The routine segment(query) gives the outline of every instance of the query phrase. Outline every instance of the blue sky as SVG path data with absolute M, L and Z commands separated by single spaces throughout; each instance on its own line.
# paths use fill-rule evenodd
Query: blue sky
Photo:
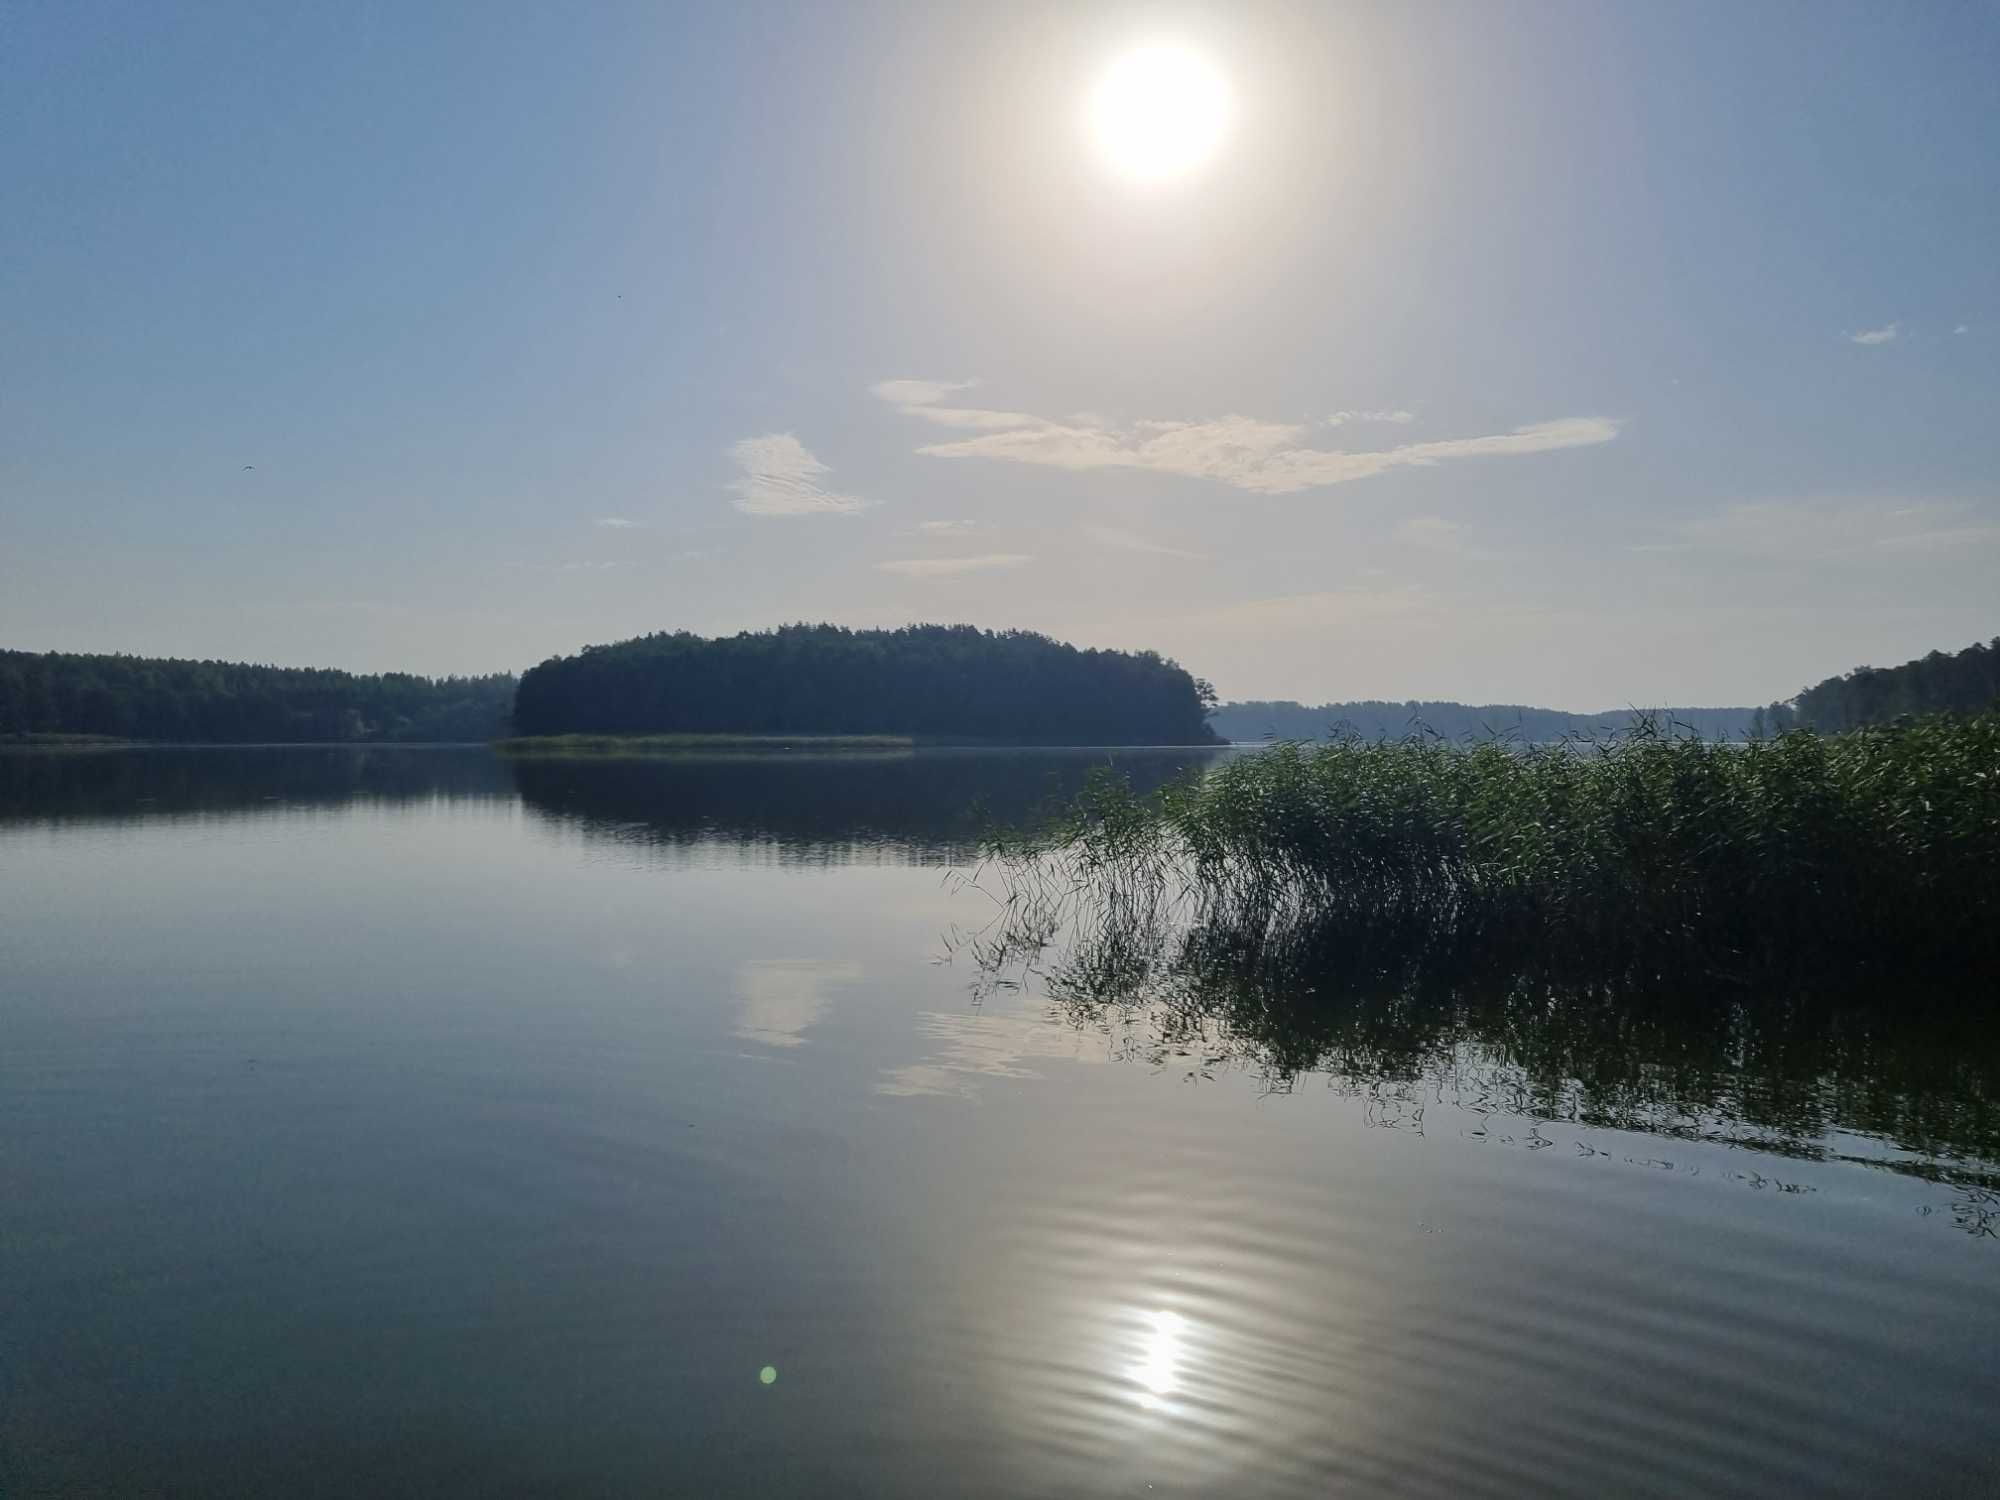
M 1169 652 L 1232 696 L 1451 698 L 1570 706 L 1766 701 L 1861 661 L 1883 664 L 2000 633 L 2000 13 L 1988 5 L 774 6 L 98 6 L 6 3 L 0 25 L 0 644 L 435 671 L 495 670 L 651 629 L 958 619 Z M 1085 120 L 1092 87 L 1117 58 L 1164 41 L 1203 57 L 1228 86 L 1229 118 L 1208 160 L 1166 181 L 1133 181 L 1102 159 Z

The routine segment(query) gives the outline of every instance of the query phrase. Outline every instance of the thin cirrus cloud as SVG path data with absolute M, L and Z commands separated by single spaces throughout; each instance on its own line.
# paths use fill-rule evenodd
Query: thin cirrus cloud
M 1212 480 L 1253 494 L 1280 495 L 1374 477 L 1398 468 L 1430 466 L 1463 458 L 1520 455 L 1604 444 L 1618 436 L 1619 421 L 1602 417 L 1571 417 L 1519 427 L 1507 433 L 1408 444 L 1388 449 L 1355 452 L 1307 446 L 1309 424 L 1275 422 L 1234 414 L 1206 421 L 1141 420 L 1124 425 L 1053 420 L 1018 412 L 940 405 L 970 383 L 901 380 L 880 383 L 872 389 L 904 414 L 975 435 L 918 447 L 918 453 L 943 458 L 979 458 L 1082 471 L 1124 469 Z
M 978 385 L 976 380 L 948 381 L 901 379 L 878 382 L 870 387 L 871 393 L 894 406 L 903 414 L 955 429 L 1002 431 L 1034 426 L 1040 419 L 1025 413 L 969 407 L 961 404 L 947 404 L 947 398 Z
M 614 529 L 641 529 L 642 523 L 628 518 L 616 516 L 599 517 L 594 521 L 594 525 L 601 528 Z
M 1396 528 L 1395 538 L 1405 545 L 1432 552 L 1445 554 L 1471 561 L 1491 561 L 1502 555 L 1489 548 L 1475 544 L 1470 531 L 1464 524 L 1436 516 L 1419 516 L 1406 519 Z
M 830 490 L 823 481 L 831 470 L 790 433 L 773 433 L 738 441 L 729 451 L 741 474 L 727 486 L 735 493 L 734 508 L 743 513 L 762 516 L 795 516 L 833 514 L 853 514 L 870 507 L 874 502 Z
M 1080 529 L 1088 539 L 1108 548 L 1136 553 L 1192 560 L 1207 560 L 1207 554 L 1156 542 L 1137 534 L 1117 528 L 1098 525 L 1086 525 Z
M 1900 334 L 1900 323 L 1892 322 L 1882 327 L 1856 332 L 1849 335 L 1849 340 L 1856 344 L 1866 346 L 1879 346 L 1896 340 Z
M 995 553 L 962 557 L 892 559 L 879 562 L 874 566 L 880 571 L 909 577 L 931 577 L 954 576 L 972 572 L 1015 568 L 1033 561 L 1031 554 Z
M 1656 547 L 1649 550 L 1704 550 L 1772 561 L 1811 561 L 1878 552 L 1933 554 L 1941 567 L 1947 559 L 1978 567 L 1977 549 L 2000 545 L 2000 517 L 1962 501 L 1843 500 L 1752 501 L 1683 523 L 1679 548 Z
M 1325 425 L 1333 428 L 1355 422 L 1406 425 L 1416 420 L 1416 413 L 1402 409 L 1378 410 L 1374 409 L 1336 411 L 1327 417 Z
M 1408 544 L 1440 551 L 1459 551 L 1464 545 L 1464 529 L 1461 524 L 1436 516 L 1420 516 L 1405 520 L 1397 529 L 1397 538 Z

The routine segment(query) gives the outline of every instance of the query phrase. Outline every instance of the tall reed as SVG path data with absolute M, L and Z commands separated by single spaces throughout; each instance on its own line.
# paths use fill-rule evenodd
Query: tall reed
M 1229 914 L 1231 927 L 1310 917 L 1403 953 L 1584 970 L 1607 978 L 1673 971 L 1730 984 L 1845 973 L 2000 972 L 2000 710 L 1969 718 L 1933 718 L 1827 736 L 1805 731 L 1738 744 L 1701 741 L 1652 720 L 1612 739 L 1555 745 L 1457 744 L 1421 735 L 1401 742 L 1273 746 L 1141 799 L 1115 777 L 1103 777 L 1030 834 L 995 838 L 994 851 L 1022 868 L 1037 860 L 1047 880 L 1039 896 L 1088 890 L 1136 919 L 1174 901 Z

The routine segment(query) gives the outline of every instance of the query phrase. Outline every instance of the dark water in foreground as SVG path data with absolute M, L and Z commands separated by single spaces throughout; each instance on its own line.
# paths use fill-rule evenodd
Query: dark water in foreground
M 946 877 L 978 827 L 971 801 L 1013 817 L 1101 753 L 501 762 L 481 751 L 280 749 L 0 755 L 0 1494 L 342 1495 L 981 1494 L 1477 1495 L 1990 1494 L 2000 1490 L 2000 1199 L 1991 1191 L 2000 1057 L 1948 998 L 1887 996 L 1876 1010 L 1774 1014 L 1718 1030 L 1710 1011 L 1582 1021 L 1572 1008 L 1360 1018 L 1303 1073 L 1143 1010 L 1090 1011 L 989 984 L 940 956 L 992 903 Z M 1120 755 L 1141 780 L 1163 777 L 1200 751 Z

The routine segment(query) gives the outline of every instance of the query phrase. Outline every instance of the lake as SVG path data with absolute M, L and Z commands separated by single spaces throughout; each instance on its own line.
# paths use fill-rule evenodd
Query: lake
M 0 753 L 0 1493 L 156 1495 L 1979 1495 L 2000 1491 L 1999 1048 L 1967 997 L 1891 995 L 1863 1008 L 1565 1005 L 1351 1012 L 1325 1037 L 1299 1021 L 1343 1002 L 1306 994 L 1251 1034 L 1051 996 L 1035 970 L 982 970 L 968 942 L 998 911 L 975 845 L 986 816 L 1016 820 L 1108 758 L 1149 786 L 1223 751 L 978 752 L 505 760 L 478 748 L 299 748 Z

